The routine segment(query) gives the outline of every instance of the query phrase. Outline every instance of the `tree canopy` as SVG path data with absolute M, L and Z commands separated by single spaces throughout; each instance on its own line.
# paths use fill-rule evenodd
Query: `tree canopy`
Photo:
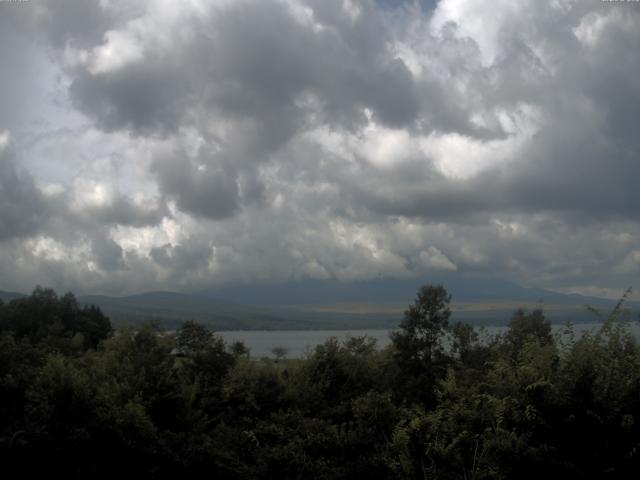
M 156 479 L 207 475 L 225 479 L 315 478 L 319 479 L 362 478 L 379 479 L 432 478 L 441 479 L 562 478 L 566 479 L 635 478 L 640 465 L 640 348 L 626 326 L 613 314 L 597 331 L 576 337 L 569 324 L 563 336 L 554 336 L 543 311 L 516 311 L 505 333 L 482 339 L 470 324 L 450 324 L 450 297 L 443 286 L 425 286 L 418 292 L 386 349 L 379 349 L 370 337 L 331 338 L 302 358 L 252 358 L 243 344 L 227 345 L 220 336 L 195 322 L 187 322 L 175 332 L 162 332 L 152 325 L 111 332 L 108 320 L 96 308 L 79 306 L 71 294 L 59 297 L 51 290 L 37 288 L 30 297 L 0 305 L 0 453 L 6 472 L 19 471 L 24 476 L 46 475 L 105 478 L 122 475 Z

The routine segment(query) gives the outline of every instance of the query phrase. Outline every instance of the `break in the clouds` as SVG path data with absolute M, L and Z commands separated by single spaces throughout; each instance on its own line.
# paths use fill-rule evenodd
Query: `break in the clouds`
M 534 286 L 613 295 L 638 281 L 640 270 L 640 216 L 636 192 L 640 169 L 640 56 L 640 7 L 633 2 L 567 1 L 562 2 L 442 0 L 438 2 L 330 0 L 52 1 L 0 2 L 0 56 L 4 68 L 0 83 L 0 276 L 3 289 L 28 289 L 37 282 L 80 291 L 126 292 L 155 289 L 194 289 L 226 284 L 317 278 L 343 281 L 420 276 L 446 271 L 501 277 Z

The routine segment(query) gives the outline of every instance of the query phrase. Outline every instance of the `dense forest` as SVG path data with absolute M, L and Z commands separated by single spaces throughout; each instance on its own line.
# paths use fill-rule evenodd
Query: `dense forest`
M 380 351 L 369 337 L 329 340 L 301 359 L 253 358 L 242 343 L 228 344 L 204 326 L 189 320 L 174 332 L 164 332 L 150 324 L 141 328 L 113 330 L 109 320 L 97 307 L 81 307 L 71 293 L 58 297 L 52 290 L 37 288 L 31 296 L 0 304 L 0 450 L 4 471 L 19 471 L 21 476 L 41 474 L 83 478 L 114 477 L 165 478 L 206 475 L 222 479 L 395 478 L 477 479 L 524 478 L 637 478 L 640 462 L 640 349 L 616 307 L 596 332 L 574 336 L 569 323 L 561 336 L 554 336 L 542 310 L 515 312 L 505 334 L 483 339 L 469 324 L 450 324 L 449 295 L 442 286 L 424 286 L 407 309 L 389 347 Z

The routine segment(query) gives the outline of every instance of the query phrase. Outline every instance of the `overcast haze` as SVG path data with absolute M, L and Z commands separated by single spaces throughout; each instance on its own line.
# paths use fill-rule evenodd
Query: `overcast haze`
M 0 289 L 28 291 L 37 283 L 82 292 L 121 294 L 149 290 L 199 290 L 227 284 L 326 278 L 343 282 L 380 278 L 393 279 L 447 272 L 504 278 L 524 285 L 615 297 L 630 285 L 640 288 L 640 216 L 638 188 L 640 177 L 640 3 L 582 1 L 471 1 L 241 0 L 185 1 L 165 0 L 0 2 Z

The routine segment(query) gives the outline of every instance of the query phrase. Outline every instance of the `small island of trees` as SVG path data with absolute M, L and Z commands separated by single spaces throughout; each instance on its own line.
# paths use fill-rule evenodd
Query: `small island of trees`
M 406 311 L 389 347 L 379 350 L 371 338 L 330 339 L 303 358 L 288 358 L 284 349 L 274 359 L 252 358 L 243 343 L 226 344 L 222 338 L 196 322 L 186 322 L 175 332 L 163 332 L 153 325 L 113 330 L 108 318 L 96 307 L 80 306 L 72 293 L 59 297 L 50 289 L 37 288 L 31 296 L 0 304 L 0 452 L 5 472 L 22 477 L 61 475 L 67 478 L 112 478 L 116 475 L 137 478 L 312 479 L 443 479 L 636 478 L 640 469 L 640 347 L 623 322 L 616 321 L 620 308 L 616 308 L 597 331 L 577 337 L 570 329 L 556 337 L 541 310 L 515 312 L 505 333 L 482 339 L 471 325 L 450 322 L 449 295 L 443 286 L 423 286 Z

